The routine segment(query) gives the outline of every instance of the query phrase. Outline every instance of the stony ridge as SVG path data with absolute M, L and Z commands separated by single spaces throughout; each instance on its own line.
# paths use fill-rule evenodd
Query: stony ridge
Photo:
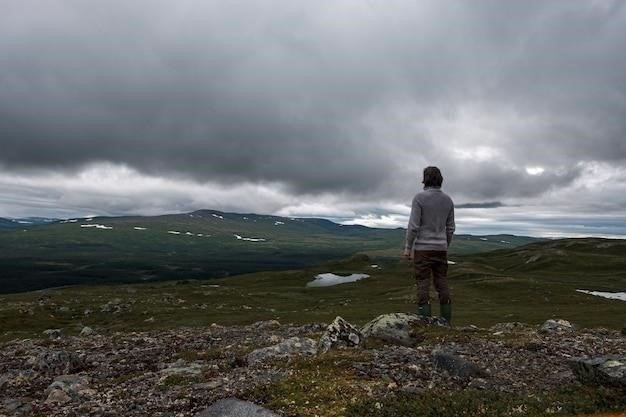
M 213 413 L 206 408 L 218 400 L 235 397 L 263 404 L 263 396 L 273 385 L 304 377 L 310 366 L 342 364 L 334 378 L 325 378 L 318 372 L 317 380 L 305 381 L 312 390 L 325 383 L 352 394 L 357 401 L 384 398 L 394 392 L 419 393 L 434 389 L 453 391 L 472 389 L 521 393 L 548 392 L 566 386 L 576 386 L 593 379 L 595 383 L 626 384 L 626 337 L 618 332 L 604 329 L 576 329 L 563 321 L 550 322 L 539 328 L 518 323 L 503 323 L 486 330 L 475 327 L 451 328 L 438 321 L 420 322 L 416 315 L 396 314 L 382 319 L 378 317 L 360 330 L 339 318 L 328 326 L 317 323 L 299 326 L 267 321 L 244 326 L 187 328 L 165 331 L 100 334 L 91 329 L 78 337 L 63 337 L 62 332 L 48 331 L 42 339 L 13 340 L 0 346 L 0 416 L 143 416 L 186 417 Z M 325 404 L 285 401 L 270 411 L 279 415 L 339 415 L 353 399 L 346 395 L 346 400 Z M 371 328 L 381 321 L 410 334 L 412 346 L 401 334 L 395 344 L 388 328 L 382 341 Z M 612 379 L 594 379 L 603 366 L 613 374 Z M 399 319 L 410 319 L 412 326 L 406 327 Z

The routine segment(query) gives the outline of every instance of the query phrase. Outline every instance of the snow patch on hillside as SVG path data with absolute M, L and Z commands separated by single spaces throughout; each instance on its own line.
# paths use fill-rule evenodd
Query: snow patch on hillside
M 331 286 L 358 281 L 362 279 L 369 278 L 369 274 L 353 274 L 345 276 L 339 275 L 332 273 L 324 273 L 316 275 L 314 280 L 308 283 L 307 282 L 307 287 L 322 287 Z
M 248 241 L 253 242 L 265 242 L 266 240 L 267 239 L 260 238 L 256 238 L 244 237 L 240 235 L 236 234 L 234 234 L 234 237 L 238 240 Z
M 601 297 L 609 299 L 613 299 L 617 300 L 626 301 L 626 292 L 608 292 L 596 291 L 584 290 L 578 289 L 577 292 L 583 293 L 587 294 Z

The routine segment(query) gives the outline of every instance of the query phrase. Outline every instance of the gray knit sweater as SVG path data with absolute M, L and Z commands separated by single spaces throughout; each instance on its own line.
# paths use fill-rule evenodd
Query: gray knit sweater
M 454 205 L 452 200 L 448 195 L 441 191 L 440 187 L 426 187 L 423 191 L 417 194 L 412 201 L 412 207 L 406 235 L 406 244 L 405 249 L 410 250 L 430 250 L 447 251 L 453 236 L 455 230 L 454 211 Z

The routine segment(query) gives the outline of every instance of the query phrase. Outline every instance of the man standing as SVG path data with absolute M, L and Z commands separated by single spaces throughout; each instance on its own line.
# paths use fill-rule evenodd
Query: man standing
M 452 199 L 440 189 L 444 178 L 437 167 L 430 166 L 423 170 L 423 180 L 424 190 L 414 197 L 406 236 L 406 243 L 404 254 L 406 258 L 413 258 L 417 288 L 418 315 L 431 316 L 430 291 L 430 284 L 431 274 L 437 291 L 440 305 L 440 316 L 451 322 L 451 302 L 447 278 L 448 265 L 447 260 L 447 251 L 450 244 L 455 230 L 454 213 L 454 205 Z

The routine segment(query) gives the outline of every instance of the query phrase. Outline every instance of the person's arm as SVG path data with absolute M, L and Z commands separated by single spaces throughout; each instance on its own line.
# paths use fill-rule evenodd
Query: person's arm
M 407 228 L 405 248 L 404 252 L 405 256 L 410 256 L 414 241 L 419 234 L 420 225 L 421 221 L 421 207 L 416 196 L 413 200 L 412 205 L 411 212 Z
M 448 247 L 450 246 L 455 230 L 454 208 L 453 204 L 448 215 L 446 223 L 446 231 L 447 243 Z

